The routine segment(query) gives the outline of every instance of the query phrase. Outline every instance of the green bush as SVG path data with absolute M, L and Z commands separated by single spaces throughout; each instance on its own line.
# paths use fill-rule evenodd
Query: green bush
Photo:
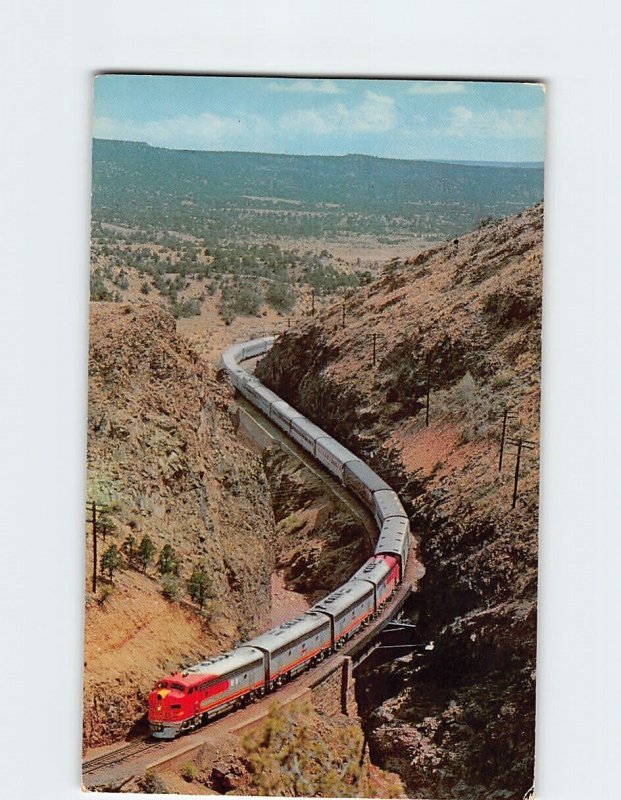
M 113 300 L 113 296 L 106 286 L 104 278 L 100 270 L 95 270 L 90 277 L 90 299 L 93 301 L 105 301 L 109 302 Z
M 113 586 L 109 584 L 103 584 L 98 592 L 97 599 L 98 604 L 102 607 L 106 605 L 108 600 L 114 592 Z
M 140 787 L 145 794 L 168 794 L 167 788 L 164 782 L 160 776 L 153 772 L 147 772 L 144 777 L 140 781 Z
M 192 782 L 198 775 L 198 769 L 195 764 L 187 763 L 182 768 L 181 773 L 181 777 L 187 782 Z
M 245 315 L 258 315 L 262 301 L 260 293 L 255 289 L 248 286 L 243 286 L 236 294 L 233 299 L 232 309 L 236 312 Z
M 276 310 L 284 313 L 288 312 L 292 309 L 295 302 L 295 295 L 289 284 L 283 283 L 278 283 L 274 282 L 269 284 L 266 293 L 266 300 L 269 305 Z
M 191 576 L 187 583 L 188 593 L 193 601 L 197 603 L 202 609 L 207 599 L 214 597 L 214 593 L 212 581 L 205 571 L 201 567 L 195 566 Z
M 172 602 L 176 601 L 179 596 L 180 586 L 180 582 L 177 576 L 170 574 L 163 575 L 162 584 L 162 595 L 168 600 Z

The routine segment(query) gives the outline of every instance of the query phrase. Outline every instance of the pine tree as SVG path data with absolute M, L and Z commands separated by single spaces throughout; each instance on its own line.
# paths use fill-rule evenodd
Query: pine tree
M 121 556 L 116 545 L 112 544 L 106 549 L 101 558 L 101 568 L 103 572 L 107 571 L 110 579 L 112 582 L 114 571 L 121 565 Z
M 153 559 L 155 548 L 149 536 L 145 535 L 141 540 L 138 553 L 139 560 L 143 568 L 143 572 L 147 572 L 145 571 Z
M 134 560 L 136 554 L 135 552 L 136 538 L 130 533 L 126 538 L 123 544 L 123 549 L 126 555 L 128 560 L 128 564 L 131 566 Z
M 179 571 L 179 558 L 176 552 L 168 542 L 162 549 L 158 561 L 158 568 L 161 575 L 171 574 L 174 575 L 178 575 Z
M 187 583 L 188 592 L 193 601 L 199 604 L 202 610 L 206 599 L 213 597 L 213 588 L 212 581 L 202 568 L 195 566 L 191 576 Z

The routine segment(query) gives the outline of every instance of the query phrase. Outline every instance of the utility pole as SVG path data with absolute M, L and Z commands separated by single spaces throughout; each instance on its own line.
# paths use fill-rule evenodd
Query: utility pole
M 343 303 L 341 304 L 342 308 L 342 324 L 343 330 L 345 327 L 345 303 Z
M 377 362 L 377 341 L 378 337 L 381 337 L 385 334 L 373 332 L 375 333 L 371 333 L 373 345 L 372 346 L 372 362 L 374 368 Z
M 315 317 L 314 316 L 315 312 L 315 290 L 311 288 L 311 316 Z
M 290 328 L 291 320 L 289 316 L 287 319 L 287 327 L 288 329 Z
M 501 472 L 502 470 L 503 459 L 505 440 L 507 424 L 508 419 L 516 417 L 518 415 L 514 412 L 510 412 L 508 407 L 506 407 L 503 414 L 503 423 L 501 439 L 499 459 L 499 464 L 498 471 Z
M 512 504 L 512 509 L 516 508 L 520 465 L 522 450 L 525 449 L 534 449 L 536 445 L 535 443 L 521 438 L 517 439 L 507 439 L 507 443 L 517 447 L 517 454 L 514 478 L 514 486 Z
M 93 593 L 96 593 L 97 589 L 97 509 L 95 501 L 92 501 L 91 506 L 92 522 L 93 544 L 93 564 L 92 587 Z
M 373 338 L 373 366 L 375 366 L 377 362 L 377 337 L 383 335 L 380 333 L 372 333 L 371 335 Z

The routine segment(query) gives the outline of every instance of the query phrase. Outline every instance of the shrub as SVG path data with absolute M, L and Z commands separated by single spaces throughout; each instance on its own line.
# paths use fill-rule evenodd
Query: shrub
M 178 599 L 180 587 L 180 583 L 178 577 L 170 574 L 165 574 L 162 580 L 162 595 L 168 600 L 172 602 Z
M 97 602 L 101 607 L 105 606 L 108 600 L 114 592 L 113 586 L 109 584 L 104 584 L 100 589 L 97 596 Z
M 172 315 L 177 319 L 181 317 L 185 318 L 193 316 L 200 316 L 202 303 L 201 298 L 194 298 L 178 301 L 175 294 L 175 296 L 171 298 L 170 309 Z
M 136 544 L 136 539 L 133 534 L 129 534 L 126 538 L 122 546 L 122 548 L 126 555 L 129 565 L 131 566 L 134 560 L 136 552 L 135 550 Z
M 266 300 L 269 305 L 277 311 L 286 312 L 290 311 L 293 307 L 295 300 L 295 296 L 290 286 L 285 283 L 278 283 L 274 282 L 269 284 L 266 293 Z
M 221 316 L 224 322 L 227 326 L 231 324 L 235 319 L 235 315 L 233 311 L 229 306 L 225 306 L 221 311 Z
M 256 289 L 248 286 L 244 286 L 237 293 L 233 300 L 233 310 L 240 314 L 249 315 L 258 315 L 262 301 L 262 297 Z
M 181 773 L 181 777 L 187 782 L 192 782 L 198 775 L 198 769 L 195 764 L 187 763 L 182 768 Z
M 107 288 L 102 274 L 100 270 L 95 270 L 90 277 L 90 299 L 93 301 L 111 301 L 113 297 L 112 293 Z
M 455 388 L 455 393 L 457 397 L 461 402 L 466 403 L 472 402 L 476 387 L 475 382 L 470 372 L 466 372 L 462 379 L 458 382 Z
M 140 289 L 141 293 L 147 295 L 150 293 L 151 289 L 150 284 L 146 281 L 145 281 L 141 284 Z
M 163 780 L 157 773 L 151 772 L 147 772 L 143 778 L 139 781 L 140 787 L 145 794 L 168 794 L 167 788 Z
M 202 610 L 205 600 L 214 596 L 213 583 L 205 571 L 201 567 L 195 566 L 191 576 L 187 583 L 188 593 L 193 601 L 197 603 Z
M 506 370 L 497 373 L 492 377 L 491 381 L 491 385 L 493 389 L 497 389 L 506 387 L 512 382 L 513 378 L 513 374 L 510 370 Z

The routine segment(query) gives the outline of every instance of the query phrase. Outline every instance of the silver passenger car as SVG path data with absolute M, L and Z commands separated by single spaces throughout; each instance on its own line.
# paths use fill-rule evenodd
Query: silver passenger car
M 343 482 L 349 488 L 372 510 L 374 505 L 373 494 L 377 491 L 391 491 L 390 486 L 366 464 L 359 459 L 346 463 L 343 472 Z
M 317 439 L 315 454 L 317 459 L 331 472 L 341 481 L 343 478 L 343 468 L 348 462 L 360 460 L 353 453 L 331 437 L 325 435 L 325 438 Z
M 275 340 L 276 336 L 268 336 L 245 342 L 242 346 L 242 351 L 238 361 L 255 357 L 268 351 L 272 346 Z
M 331 647 L 330 623 L 323 614 L 314 613 L 312 610 L 251 640 L 243 646 L 260 650 L 266 655 L 266 679 L 270 688 L 285 677 L 293 676 L 305 668 L 311 660 L 316 660 Z
M 384 523 L 381 528 L 379 538 L 375 550 L 375 554 L 391 554 L 397 556 L 401 559 L 401 568 L 404 569 L 409 555 L 410 533 L 409 519 L 402 517 L 389 517 Z
M 389 489 L 374 492 L 373 497 L 373 513 L 379 528 L 381 528 L 385 520 L 391 517 L 404 517 L 407 521 L 407 516 L 397 494 L 393 491 Z
M 271 409 L 272 403 L 279 401 L 280 399 L 276 394 L 266 387 L 256 378 L 252 378 L 245 382 L 244 386 L 241 390 L 243 394 L 269 418 L 271 415 Z
M 292 438 L 300 444 L 300 445 L 314 456 L 315 454 L 315 444 L 318 439 L 327 437 L 327 435 L 323 430 L 303 416 L 301 416 L 292 420 L 290 433 Z
M 372 585 L 365 581 L 351 579 L 312 607 L 311 611 L 318 611 L 330 617 L 332 628 L 332 635 L 335 647 L 356 630 L 375 610 L 374 589 Z
M 302 418 L 301 414 L 284 400 L 278 399 L 278 401 L 273 403 L 271 407 L 271 418 L 275 424 L 288 434 L 290 433 L 291 425 L 292 421 L 297 418 Z
M 399 582 L 399 562 L 397 558 L 389 555 L 387 557 L 391 561 L 387 561 L 385 557 L 375 555 L 368 560 L 352 577 L 353 579 L 370 582 L 374 586 L 375 604 L 375 610 L 377 610 L 392 592 Z

